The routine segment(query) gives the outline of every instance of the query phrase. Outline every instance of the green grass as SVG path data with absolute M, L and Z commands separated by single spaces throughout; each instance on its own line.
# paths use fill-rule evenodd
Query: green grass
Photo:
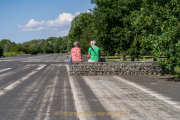
M 117 59 L 106 59 L 106 62 L 119 62 L 121 60 Z
M 3 57 L 7 57 L 16 56 L 18 54 L 25 54 L 25 52 L 20 52 L 22 51 L 18 52 L 7 52 L 3 53 Z
M 103 56 L 106 57 L 119 57 L 117 56 Z M 118 56 L 121 57 L 123 56 Z

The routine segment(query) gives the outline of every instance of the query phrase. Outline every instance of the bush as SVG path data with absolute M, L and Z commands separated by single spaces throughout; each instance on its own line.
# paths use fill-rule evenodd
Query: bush
M 26 54 L 26 53 L 21 51 L 19 52 L 17 53 L 19 54 Z
M 2 55 L 5 57 L 17 56 L 16 55 L 18 54 L 15 52 L 6 52 Z
M 3 56 L 3 49 L 0 45 L 0 57 Z

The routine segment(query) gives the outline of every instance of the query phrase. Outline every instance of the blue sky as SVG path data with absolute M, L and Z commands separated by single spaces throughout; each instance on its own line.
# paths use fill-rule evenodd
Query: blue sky
M 0 40 L 5 39 L 9 39 L 14 42 L 18 43 L 22 43 L 30 40 L 37 39 L 46 39 L 49 37 L 55 37 L 64 36 L 68 34 L 70 27 L 71 20 L 72 20 L 74 16 L 78 15 L 80 13 L 89 11 L 87 10 L 89 9 L 93 9 L 93 5 L 91 4 L 91 0 L 0 0 Z

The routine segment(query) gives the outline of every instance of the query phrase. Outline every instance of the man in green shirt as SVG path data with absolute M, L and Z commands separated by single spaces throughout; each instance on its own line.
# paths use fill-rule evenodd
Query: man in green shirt
M 99 62 L 99 59 L 101 55 L 100 50 L 100 48 L 95 45 L 96 43 L 96 42 L 94 39 L 92 42 L 91 40 L 90 46 L 91 46 L 88 51 L 88 60 L 89 58 L 88 62 Z

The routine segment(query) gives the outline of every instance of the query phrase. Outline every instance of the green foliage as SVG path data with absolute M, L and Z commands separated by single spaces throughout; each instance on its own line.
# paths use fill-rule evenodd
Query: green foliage
M 3 57 L 7 57 L 16 56 L 18 54 L 26 54 L 26 53 L 21 51 L 19 52 L 7 52 L 3 53 Z
M 80 43 L 80 47 L 82 51 L 83 54 L 87 54 L 88 53 L 88 49 L 90 46 L 90 41 L 93 40 L 92 26 L 91 24 L 92 22 L 92 16 L 94 16 L 90 13 L 85 13 L 87 12 L 83 13 L 82 13 L 78 15 L 73 19 L 71 23 L 71 27 L 68 35 L 68 51 L 70 51 L 72 47 L 74 47 L 73 43 L 76 41 L 78 41 Z
M 0 45 L 0 58 L 3 54 L 3 49 Z
M 67 47 L 68 43 L 67 40 L 68 42 L 68 38 L 69 37 L 65 36 L 64 37 L 63 36 L 59 42 L 60 42 L 59 48 L 59 52 L 57 53 L 67 53 L 67 49 L 68 45 Z
M 174 63 L 176 63 L 180 64 L 179 54 L 180 46 L 180 36 L 179 38 L 180 30 L 180 17 L 179 19 L 180 14 L 179 12 L 180 4 L 178 1 L 172 0 L 164 0 L 166 1 L 158 0 L 154 0 L 150 1 L 148 0 L 144 0 L 141 5 L 141 9 L 132 12 L 132 18 L 133 18 L 131 23 L 133 27 L 134 31 L 132 32 L 135 34 L 134 38 L 134 42 L 139 41 L 141 49 L 140 48 L 140 53 L 145 53 L 153 56 L 157 59 L 158 58 L 162 55 L 167 56 L 167 59 L 159 62 L 159 65 L 164 66 L 162 65 L 166 65 L 170 70 Z
M 91 35 L 89 31 L 91 30 L 87 29 L 84 29 L 84 30 L 79 41 L 80 43 L 80 47 L 83 54 L 88 54 L 88 49 L 90 46 L 90 41 L 93 40 L 93 36 Z
M 26 53 L 21 51 L 19 52 L 17 53 L 19 54 L 26 54 Z
M 130 18 L 131 12 L 132 11 L 138 9 L 139 9 L 141 0 L 114 0 L 107 0 L 103 1 L 97 0 L 92 0 L 91 2 L 94 4 L 96 4 L 96 6 L 93 10 L 93 23 L 94 34 L 97 41 L 103 46 L 104 50 L 109 52 L 110 55 L 114 55 L 115 53 L 126 52 L 130 47 L 133 41 L 133 36 L 131 27 L 130 23 L 131 17 Z
M 2 56 L 7 57 L 16 56 L 18 54 L 15 52 L 6 52 L 2 54 L 4 55 Z
M 176 78 L 180 78 L 180 67 L 175 67 L 174 70 L 174 75 Z
M 28 41 L 23 43 L 19 43 L 11 42 L 10 40 L 4 39 L 0 41 L 0 47 L 1 45 L 0 53 L 2 48 L 4 55 L 2 56 L 16 56 L 16 54 L 29 54 L 46 53 L 62 53 L 67 52 L 67 46 L 68 42 L 67 36 L 63 36 L 65 37 L 50 37 L 47 39 L 46 40 L 42 39 Z
M 33 54 L 41 53 L 42 51 L 40 46 L 36 44 L 36 45 L 31 46 L 30 49 L 30 53 Z
M 15 46 L 15 45 L 14 41 L 13 44 L 10 40 L 6 39 L 2 39 L 0 42 L 0 46 L 3 48 L 3 52 L 8 52 L 11 47 Z
M 156 59 L 162 56 L 167 56 L 167 59 L 159 61 L 159 65 L 163 66 L 166 65 L 170 70 L 175 62 L 180 66 L 180 58 L 179 54 L 180 48 L 180 11 L 180 1 L 174 0 L 103 0 L 105 1 L 99 0 L 91 0 L 92 4 L 95 4 L 96 6 L 93 10 L 93 23 L 91 23 L 94 32 L 94 36 L 106 52 L 104 53 L 109 53 L 110 55 L 114 55 L 114 53 L 119 53 L 124 52 L 124 56 L 128 55 L 132 56 L 132 60 L 136 59 L 140 59 L 141 56 L 147 55 L 152 56 Z

